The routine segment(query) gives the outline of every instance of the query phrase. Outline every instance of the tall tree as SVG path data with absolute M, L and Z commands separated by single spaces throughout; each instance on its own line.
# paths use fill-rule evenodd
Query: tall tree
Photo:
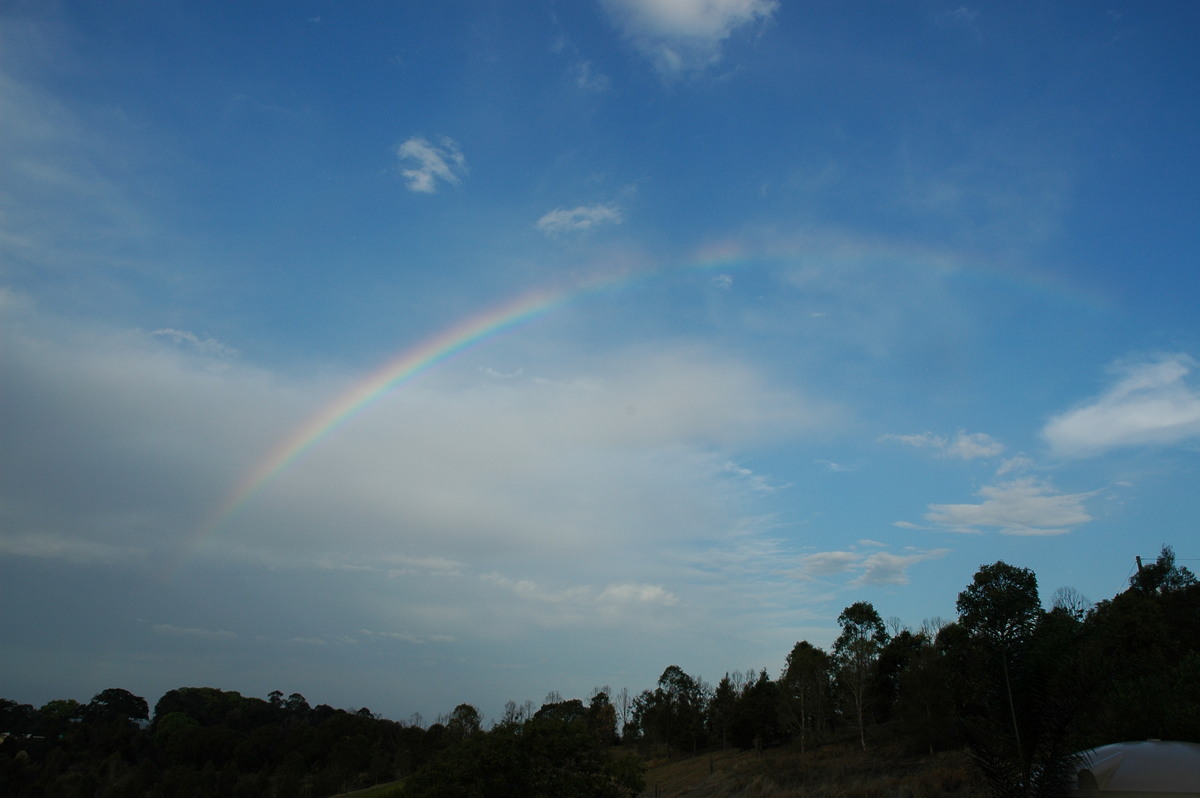
M 1002 561 L 989 565 L 982 565 L 974 576 L 971 584 L 959 594 L 956 604 L 962 626 L 976 639 L 982 642 L 1000 661 L 1004 691 L 1013 737 L 1013 747 L 1018 761 L 1020 782 L 1025 795 L 1030 795 L 1032 787 L 1030 763 L 1023 746 L 1012 685 L 1011 660 L 1029 640 L 1041 612 L 1036 577 L 1031 570 L 1010 565 Z M 988 759 L 998 759 L 990 753 Z
M 783 707 L 789 718 L 792 727 L 799 735 L 802 753 L 805 749 L 809 738 L 822 728 L 826 714 L 831 663 L 829 655 L 822 649 L 806 641 L 798 641 L 788 655 L 780 683 Z
M 720 680 L 708 705 L 708 723 L 711 734 L 720 738 L 723 751 L 727 744 L 729 727 L 738 698 L 738 694 L 728 673 Z
M 636 699 L 631 724 L 635 725 L 646 739 L 660 741 L 666 744 L 669 757 L 673 748 L 696 747 L 701 740 L 703 732 L 703 721 L 707 704 L 705 684 L 689 675 L 678 666 L 672 665 L 664 670 L 654 691 L 645 691 Z
M 866 751 L 865 734 L 865 720 L 868 695 L 878 654 L 889 639 L 883 621 L 870 602 L 856 602 L 843 610 L 837 619 L 842 631 L 833 646 L 833 657 L 836 665 L 838 682 L 844 694 L 850 699 L 862 748 Z

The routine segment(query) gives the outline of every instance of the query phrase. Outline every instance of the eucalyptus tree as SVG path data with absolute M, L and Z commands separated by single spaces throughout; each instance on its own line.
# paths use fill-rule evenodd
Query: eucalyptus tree
M 959 594 L 956 604 L 961 624 L 987 660 L 998 661 L 1001 676 L 1003 710 L 994 706 L 971 718 L 972 749 L 999 794 L 1033 796 L 1041 780 L 1042 761 L 1035 774 L 1035 749 L 1041 741 L 1039 713 L 1028 695 L 1023 695 L 1025 719 L 1018 716 L 1018 697 L 1014 688 L 1014 669 L 1023 667 L 1022 657 L 1030 646 L 1042 615 L 1036 577 L 1032 570 L 998 561 L 990 565 L 982 565 L 967 588 Z M 1002 732 L 1003 724 L 997 722 L 1000 715 L 1006 715 L 1011 731 L 1011 740 Z M 1022 726 L 1028 726 L 1039 739 L 1023 739 Z M 1023 693 L 1037 691 L 1037 685 L 1026 679 L 1029 686 Z
M 850 700 L 862 748 L 866 750 L 865 735 L 865 719 L 869 693 L 880 651 L 889 639 L 882 619 L 871 603 L 859 601 L 844 609 L 837 619 L 842 630 L 833 647 L 833 655 L 838 683 L 844 695 Z
M 799 735 L 801 750 L 805 750 L 809 737 L 823 727 L 828 708 L 831 662 L 829 655 L 822 649 L 806 641 L 798 641 L 788 655 L 780 683 L 783 707 L 789 718 L 792 728 Z

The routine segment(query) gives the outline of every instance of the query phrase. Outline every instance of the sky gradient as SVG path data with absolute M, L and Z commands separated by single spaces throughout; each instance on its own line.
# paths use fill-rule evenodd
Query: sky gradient
M 649 687 L 671 663 L 714 684 L 727 670 L 779 669 L 796 640 L 830 646 L 841 609 L 862 599 L 909 627 L 954 615 L 954 600 L 981 564 L 1001 560 L 1036 571 L 1044 602 L 1061 586 L 1099 601 L 1124 589 L 1135 562 L 1169 543 L 1194 571 L 1200 503 L 1200 276 L 1200 101 L 1196 3 L 845 3 L 760 0 L 603 0 L 576 2 L 14 2 L 0 4 L 0 640 L 0 696 L 34 704 L 122 687 L 153 700 L 176 686 L 213 686 L 262 697 L 275 688 L 320 703 L 430 720 L 466 700 L 495 720 L 506 701 Z

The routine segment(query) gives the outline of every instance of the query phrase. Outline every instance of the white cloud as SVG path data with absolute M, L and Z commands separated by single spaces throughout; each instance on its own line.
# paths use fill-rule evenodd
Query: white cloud
M 623 219 L 622 214 L 616 206 L 603 204 L 597 204 L 588 206 L 581 206 L 571 209 L 556 208 L 542 216 L 534 225 L 547 236 L 554 236 L 565 232 L 584 231 L 603 224 L 619 224 Z
M 605 0 L 605 6 L 625 35 L 650 58 L 663 73 L 672 74 L 707 66 L 719 60 L 721 43 L 737 29 L 770 17 L 778 8 L 778 0 Z
M 985 433 L 968 433 L 964 430 L 960 430 L 951 438 L 927 432 L 919 434 L 888 434 L 880 437 L 880 441 L 891 440 L 919 448 L 933 448 L 939 456 L 960 458 L 966 460 L 997 456 L 1005 451 L 1005 446 Z
M 910 567 L 921 562 L 942 557 L 947 553 L 948 549 L 937 549 L 932 551 L 900 555 L 883 552 L 876 552 L 865 557 L 861 563 L 862 574 L 852 584 L 856 586 L 873 585 L 899 585 L 908 584 L 910 580 L 907 572 Z
M 448 137 L 442 137 L 436 146 L 423 137 L 414 136 L 396 146 L 396 153 L 403 166 L 402 173 L 408 182 L 408 188 L 414 192 L 427 193 L 434 193 L 437 189 L 439 181 L 452 184 L 458 184 L 467 171 L 465 156 L 455 141 Z
M 801 573 L 807 576 L 828 576 L 855 572 L 859 574 L 850 584 L 854 586 L 875 585 L 900 585 L 909 583 L 908 568 L 924 561 L 940 558 L 949 552 L 946 548 L 926 551 L 911 551 L 905 554 L 893 554 L 882 550 L 869 553 L 854 551 L 834 551 L 811 554 L 800 558 Z M 875 541 L 863 540 L 859 544 L 880 547 L 884 545 Z
M 1116 382 L 1100 395 L 1086 404 L 1052 418 L 1043 429 L 1043 436 L 1057 455 L 1072 457 L 1094 456 L 1113 448 L 1127 446 L 1171 445 L 1200 436 L 1200 393 L 1185 381 L 1195 366 L 1195 360 L 1184 354 L 1168 354 L 1147 362 L 1120 365 L 1115 368 Z
M 978 504 L 931 504 L 925 518 L 932 523 L 957 532 L 978 533 L 988 529 L 998 529 L 1002 534 L 1019 535 L 1056 535 L 1068 532 L 1073 528 L 1092 520 L 1083 503 L 1097 492 L 1069 494 L 1061 493 L 1048 484 L 1028 477 L 1000 484 L 984 487 L 977 493 L 985 500 Z

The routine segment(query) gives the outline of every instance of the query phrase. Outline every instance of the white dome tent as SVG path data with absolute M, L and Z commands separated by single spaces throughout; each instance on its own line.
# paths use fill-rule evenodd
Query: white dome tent
M 1086 763 L 1078 772 L 1078 786 L 1073 795 L 1082 798 L 1117 796 L 1124 798 L 1182 798 L 1189 796 L 1200 798 L 1200 743 L 1154 740 L 1117 743 L 1101 746 L 1083 754 Z

